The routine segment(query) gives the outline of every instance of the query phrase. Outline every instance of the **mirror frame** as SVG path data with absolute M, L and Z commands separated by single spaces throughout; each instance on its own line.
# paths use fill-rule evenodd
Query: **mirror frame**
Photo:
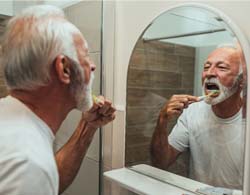
M 204 3 L 179 3 L 179 4 L 172 6 L 170 6 L 162 12 L 153 18 L 153 19 L 146 27 L 141 33 L 139 37 L 142 37 L 143 35 L 156 19 L 165 13 L 172 10 L 177 8 L 182 7 L 190 6 L 198 8 L 205 9 L 220 17 L 225 23 L 227 28 L 234 33 L 243 51 L 246 63 L 247 75 L 247 97 L 250 97 L 250 86 L 249 88 L 250 80 L 250 72 L 249 68 L 250 64 L 250 48 L 249 43 L 247 38 L 241 30 L 232 20 L 229 16 L 228 16 L 221 10 L 211 6 Z M 243 195 L 245 195 L 250 194 L 250 183 L 249 185 L 250 177 L 250 125 L 247 119 L 247 118 L 246 119 L 245 139 L 244 154 L 244 166 L 243 187 Z M 250 103 L 247 103 L 246 108 L 246 117 L 250 117 L 249 116 L 250 114 Z M 132 50 L 129 62 L 130 62 L 133 51 L 134 52 L 136 44 L 138 39 L 137 39 Z M 126 105 L 127 103 L 127 96 L 126 98 Z M 128 70 L 126 71 L 129 71 L 129 67 L 128 65 Z M 128 72 L 127 74 L 127 79 L 128 77 Z

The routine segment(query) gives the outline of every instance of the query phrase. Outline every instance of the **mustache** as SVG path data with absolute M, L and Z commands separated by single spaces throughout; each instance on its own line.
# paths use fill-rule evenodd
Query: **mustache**
M 220 86 L 222 85 L 218 79 L 216 78 L 205 78 L 203 85 L 204 87 L 206 83 L 207 84 L 211 84 L 209 83 L 213 84 L 217 84 L 215 85 Z
M 225 87 L 219 80 L 219 79 L 212 77 L 214 78 L 205 78 L 203 85 L 204 88 L 205 86 L 205 85 L 210 83 L 212 84 L 216 84 L 219 88 L 224 87 Z M 238 85 L 243 79 L 243 73 L 239 73 L 236 77 L 233 83 L 233 86 L 231 87 L 234 87 L 234 85 Z

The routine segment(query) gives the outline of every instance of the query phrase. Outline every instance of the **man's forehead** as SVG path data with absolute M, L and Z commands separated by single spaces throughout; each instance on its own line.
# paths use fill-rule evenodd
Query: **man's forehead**
M 84 37 L 83 36 L 83 35 L 76 33 L 78 34 L 74 34 L 73 36 L 74 42 L 75 47 L 78 49 L 80 49 L 86 52 L 88 52 L 88 44 Z
M 208 57 L 208 61 L 209 59 L 213 59 L 230 60 L 231 62 L 231 60 L 235 61 L 236 60 L 240 61 L 240 56 L 239 58 L 238 51 L 236 49 L 232 48 L 222 47 L 224 48 L 218 48 L 211 53 L 210 54 Z
M 74 45 L 76 49 L 77 59 L 78 57 L 79 63 L 83 65 L 85 61 L 85 56 L 86 58 L 89 54 L 88 50 L 88 46 L 87 42 L 84 38 L 82 34 L 78 33 L 73 35 Z

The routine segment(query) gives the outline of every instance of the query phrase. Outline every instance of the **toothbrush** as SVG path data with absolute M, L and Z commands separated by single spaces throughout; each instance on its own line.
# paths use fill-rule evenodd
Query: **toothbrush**
M 93 102 L 99 104 L 97 103 L 101 102 L 98 97 L 93 94 L 92 95 Z
M 210 90 L 211 92 L 209 94 L 201 96 L 198 97 L 198 101 L 201 101 L 208 97 L 212 97 L 211 96 L 219 93 L 219 90 Z

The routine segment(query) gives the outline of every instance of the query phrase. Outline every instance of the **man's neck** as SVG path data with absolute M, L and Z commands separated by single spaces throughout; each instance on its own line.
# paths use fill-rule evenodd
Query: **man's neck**
M 62 99 L 62 94 L 57 94 L 56 91 L 45 89 L 47 88 L 38 88 L 40 89 L 30 92 L 31 91 L 17 90 L 11 90 L 10 95 L 16 98 L 24 104 L 50 127 L 53 133 L 56 134 L 60 126 L 67 115 L 73 108 L 73 106 L 68 103 L 70 101 L 65 101 L 63 97 Z
M 216 116 L 217 116 L 221 118 L 228 118 L 233 116 L 237 113 L 238 113 L 242 106 L 242 100 L 239 94 L 234 94 L 234 95 L 230 97 L 226 100 L 218 104 L 212 106 L 212 109 Z

